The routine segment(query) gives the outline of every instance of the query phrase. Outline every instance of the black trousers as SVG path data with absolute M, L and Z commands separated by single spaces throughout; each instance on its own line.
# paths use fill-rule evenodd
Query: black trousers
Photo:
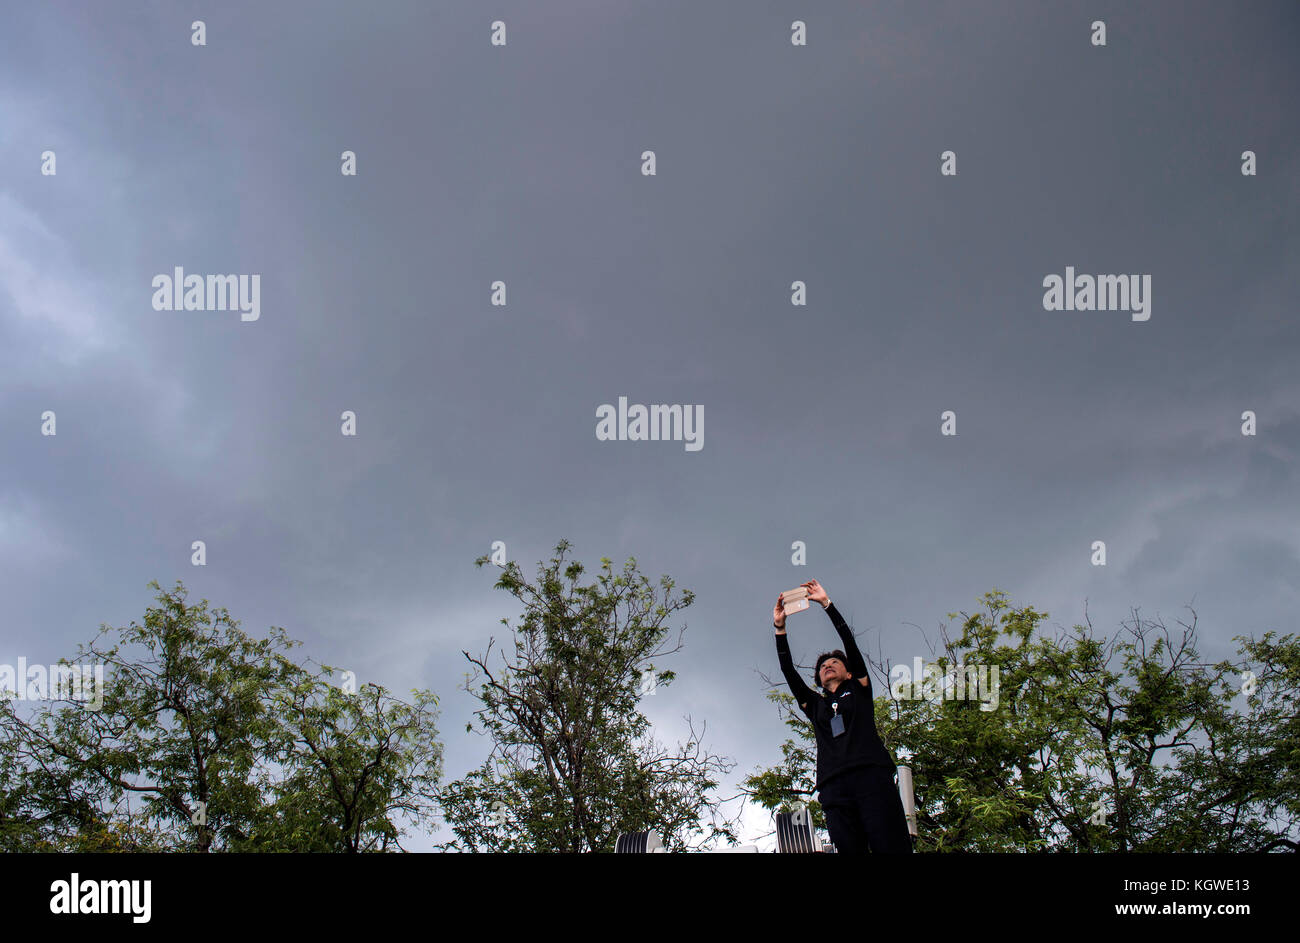
M 912 846 L 902 802 L 893 778 L 894 769 L 882 766 L 868 766 L 844 772 L 827 782 L 819 792 L 819 800 L 824 813 L 831 841 L 840 854 L 885 853 L 912 853 Z

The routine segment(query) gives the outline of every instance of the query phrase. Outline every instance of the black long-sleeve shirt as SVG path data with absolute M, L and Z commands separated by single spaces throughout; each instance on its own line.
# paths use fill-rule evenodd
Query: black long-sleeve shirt
M 805 683 L 794 667 L 786 634 L 776 633 L 776 645 L 782 672 L 800 708 L 814 725 L 817 747 L 816 789 L 820 790 L 828 781 L 851 769 L 872 766 L 885 766 L 891 769 L 895 766 L 875 727 L 873 690 L 867 668 L 850 628 L 832 603 L 826 609 L 839 635 L 852 679 L 841 682 L 834 694 L 827 689 L 817 693 Z M 831 721 L 836 712 L 844 721 L 844 733 L 837 737 L 832 735 Z M 859 682 L 858 678 L 866 678 L 866 685 Z

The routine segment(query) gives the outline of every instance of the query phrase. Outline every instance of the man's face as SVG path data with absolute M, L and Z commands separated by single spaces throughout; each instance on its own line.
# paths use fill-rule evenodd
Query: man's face
M 848 680 L 850 676 L 845 665 L 837 658 L 828 658 L 822 663 L 820 680 L 823 686 L 828 686 L 832 682 Z

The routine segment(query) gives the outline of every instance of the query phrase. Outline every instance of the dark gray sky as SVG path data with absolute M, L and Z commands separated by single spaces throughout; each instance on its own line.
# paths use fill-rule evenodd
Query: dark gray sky
M 650 577 L 666 572 L 696 592 L 674 685 L 643 701 L 662 741 L 681 738 L 686 714 L 708 722 L 707 746 L 738 761 L 734 779 L 777 760 L 784 730 L 757 673 L 778 674 L 769 623 L 772 598 L 806 578 L 821 579 L 874 657 L 927 657 L 938 626 L 996 586 L 1068 628 L 1089 613 L 1098 631 L 1114 632 L 1133 606 L 1171 626 L 1194 604 L 1207 660 L 1233 654 L 1232 635 L 1292 630 L 1300 603 L 1298 293 L 1300 5 L 1276 3 L 667 2 L 385 3 L 10 3 L 0 33 L 0 556 L 6 582 L 0 661 L 52 662 L 108 624 L 142 618 L 152 578 L 225 606 L 254 634 L 282 624 L 309 655 L 401 692 L 425 686 L 440 694 L 449 780 L 480 764 L 489 745 L 463 732 L 475 702 L 456 685 L 513 606 L 471 562 L 499 539 L 528 572 L 565 536 L 585 562 L 635 555 Z M 260 273 L 261 319 L 245 323 L 233 312 L 152 310 L 152 277 L 178 266 L 199 274 Z M 619 399 L 704 406 L 704 444 L 596 441 L 595 409 Z M 1042 280 L 1071 266 L 1079 273 L 1152 275 L 1151 320 L 1115 311 L 1044 311 Z M 836 640 L 828 619 L 813 612 L 791 618 L 793 651 L 804 665 Z M 190 542 L 207 541 L 208 566 L 190 566 Z M 339 435 L 341 411 L 356 411 L 358 437 Z M 808 22 L 808 46 L 789 44 L 792 20 Z M 489 24 L 506 21 L 508 46 L 489 45 Z M 1091 541 L 1107 541 L 1108 566 L 1091 566 Z M 40 436 L 42 411 L 57 412 L 58 436 Z M 808 306 L 789 304 L 794 279 L 808 283 Z M 191 20 L 206 21 L 207 46 L 190 45 Z M 507 307 L 488 303 L 495 279 L 508 283 Z M 958 436 L 940 436 L 942 411 L 956 411 Z M 791 541 L 806 541 L 808 566 L 791 566 Z M 57 177 L 39 173 L 42 151 L 57 152 Z M 1245 409 L 1258 412 L 1258 436 L 1240 434 Z M 940 176 L 940 153 L 952 149 L 959 174 Z M 351 149 L 359 175 L 341 176 L 339 154 Z M 639 174 L 645 149 L 657 152 L 657 176 Z M 1094 19 L 1107 22 L 1107 46 L 1089 42 Z M 1240 174 L 1245 149 L 1258 154 L 1258 176 Z

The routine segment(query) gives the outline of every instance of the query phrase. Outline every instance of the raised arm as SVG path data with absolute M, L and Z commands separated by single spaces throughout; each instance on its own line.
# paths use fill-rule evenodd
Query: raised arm
M 785 617 L 779 596 L 773 615 L 773 622 L 776 632 L 775 637 L 779 663 L 783 674 L 792 693 L 801 709 L 807 712 L 815 695 L 799 675 L 793 663 L 784 626 Z
M 857 645 L 852 631 L 834 605 L 830 603 L 826 608 L 839 635 L 848 661 L 847 667 L 853 677 L 859 679 L 865 677 L 869 678 L 868 670 L 863 657 Z
M 857 679 L 865 686 L 870 687 L 870 678 L 867 666 L 854 637 L 853 632 L 834 605 L 829 599 L 825 591 L 815 579 L 805 584 L 809 589 L 809 599 L 819 602 L 828 614 L 840 638 L 847 661 L 846 667 L 853 678 Z

